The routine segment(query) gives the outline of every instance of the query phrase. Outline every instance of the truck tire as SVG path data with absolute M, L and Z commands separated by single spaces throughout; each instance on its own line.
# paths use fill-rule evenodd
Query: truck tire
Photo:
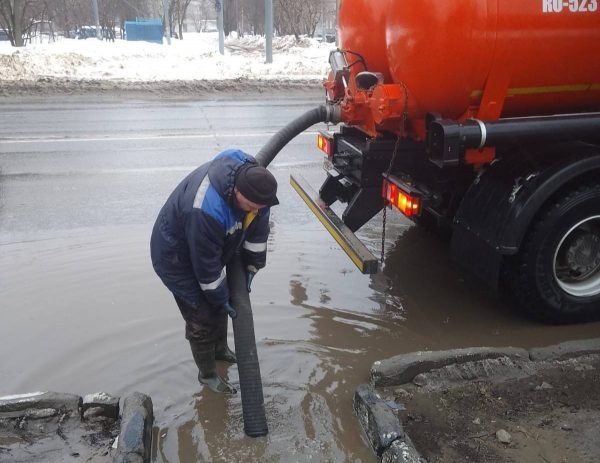
M 543 321 L 551 323 L 573 323 L 600 319 L 600 183 L 585 183 L 554 198 L 541 212 L 525 238 L 519 254 L 512 263 L 508 276 L 513 295 L 528 314 Z

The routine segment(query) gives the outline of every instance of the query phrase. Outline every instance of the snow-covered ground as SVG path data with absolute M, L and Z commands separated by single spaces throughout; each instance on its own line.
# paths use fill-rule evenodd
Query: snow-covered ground
M 241 79 L 284 82 L 321 80 L 327 75 L 329 51 L 336 45 L 306 38 L 296 41 L 294 37 L 275 37 L 273 41 L 273 64 L 265 64 L 264 38 L 255 36 L 225 38 L 225 55 L 220 55 L 218 49 L 218 37 L 216 33 L 186 33 L 183 40 L 172 39 L 171 45 L 140 42 L 65 39 L 53 43 L 35 44 L 17 49 L 10 46 L 9 42 L 0 42 L 0 81 L 7 83 L 53 79 L 75 81 L 81 80 L 135 82 L 192 81 L 202 80 L 213 81 Z

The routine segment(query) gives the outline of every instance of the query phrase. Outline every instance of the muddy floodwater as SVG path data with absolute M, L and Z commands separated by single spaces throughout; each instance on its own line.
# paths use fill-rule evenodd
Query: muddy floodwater
M 156 214 L 173 187 L 191 170 L 224 148 L 235 146 L 254 154 L 274 130 L 319 103 L 320 95 L 304 94 L 288 96 L 207 99 L 198 101 L 67 98 L 48 100 L 0 100 L 0 395 L 47 390 L 84 394 L 101 390 L 123 396 L 137 390 L 152 396 L 156 418 L 153 462 L 242 461 L 286 461 L 377 462 L 363 440 L 351 407 L 355 386 L 366 381 L 373 361 L 404 352 L 475 346 L 543 346 L 569 340 L 596 337 L 600 325 L 547 326 L 521 318 L 510 303 L 461 273 L 450 261 L 445 241 L 389 213 L 384 271 L 371 277 L 359 272 L 288 184 L 290 173 L 300 173 L 316 188 L 325 178 L 314 130 L 299 137 L 277 157 L 271 167 L 280 185 L 280 205 L 273 209 L 266 268 L 255 277 L 251 297 L 269 430 L 267 438 L 251 439 L 244 436 L 240 396 L 218 396 L 198 386 L 196 369 L 183 334 L 184 325 L 172 297 L 153 272 L 149 258 L 149 236 Z M 358 234 L 378 256 L 381 249 L 381 217 L 377 217 Z M 220 367 L 233 383 L 238 383 L 237 367 Z M 233 347 L 233 333 L 230 325 L 229 340 Z

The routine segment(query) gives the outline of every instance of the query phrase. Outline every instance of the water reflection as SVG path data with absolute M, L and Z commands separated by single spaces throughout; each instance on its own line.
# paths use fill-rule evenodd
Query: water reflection
M 524 347 L 557 343 L 567 339 L 574 339 L 594 336 L 595 328 L 591 325 L 564 327 L 550 326 L 525 318 L 505 293 L 494 291 L 472 275 L 463 271 L 450 258 L 448 240 L 415 225 L 405 230 L 395 241 L 387 253 L 383 270 L 371 277 L 370 288 L 374 289 L 371 299 L 379 303 L 378 313 L 383 317 L 397 321 L 399 330 L 408 336 L 397 347 L 398 351 L 413 350 L 425 341 L 423 348 L 432 349 L 488 345 L 512 345 Z
M 308 300 L 308 297 L 306 289 L 299 280 L 290 280 L 290 293 L 292 297 L 290 301 L 291 304 L 298 306 Z M 295 277 L 299 277 L 299 275 L 294 275 Z

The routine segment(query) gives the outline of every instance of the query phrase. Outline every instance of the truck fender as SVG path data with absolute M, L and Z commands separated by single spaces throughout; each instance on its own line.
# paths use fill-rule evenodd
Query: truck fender
M 600 182 L 600 147 L 581 143 L 568 143 L 527 150 L 523 154 L 499 157 L 497 161 L 483 167 L 464 196 L 453 220 L 453 232 L 451 244 L 451 253 L 454 260 L 479 276 L 495 289 L 498 284 L 503 257 L 517 254 L 530 226 L 536 215 L 546 202 L 563 187 L 584 176 L 593 176 L 595 171 Z

